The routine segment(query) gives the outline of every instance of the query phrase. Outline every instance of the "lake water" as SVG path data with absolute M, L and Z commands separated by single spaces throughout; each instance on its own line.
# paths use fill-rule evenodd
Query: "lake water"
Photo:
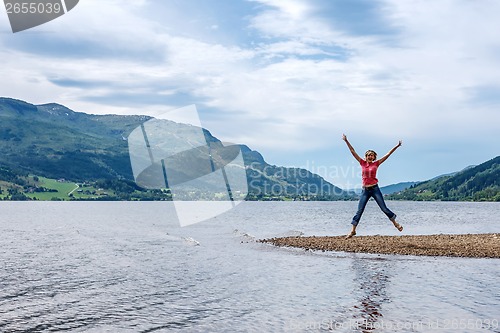
M 159 202 L 0 202 L 0 332 L 9 332 L 385 332 L 500 332 L 500 260 L 317 252 L 280 248 L 255 242 L 256 239 L 287 235 L 339 235 L 348 233 L 357 202 L 245 202 L 234 209 L 208 221 L 182 228 L 176 224 L 171 203 Z M 465 233 L 500 233 L 500 203 L 412 202 L 388 202 L 388 206 L 397 214 L 406 234 Z M 370 202 L 358 228 L 358 235 L 378 234 L 397 235 L 397 231 L 374 203 Z

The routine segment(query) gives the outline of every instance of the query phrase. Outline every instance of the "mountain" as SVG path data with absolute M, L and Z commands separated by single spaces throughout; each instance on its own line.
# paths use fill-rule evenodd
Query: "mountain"
M 0 98 L 0 165 L 9 169 L 55 179 L 62 178 L 81 182 L 85 181 L 103 179 L 134 181 L 129 155 L 127 137 L 135 129 L 153 117 L 138 115 L 127 116 L 119 115 L 99 115 L 76 112 L 62 105 L 54 103 L 39 105 L 34 105 L 27 102 L 9 98 Z M 317 196 L 328 199 L 346 197 L 347 194 L 319 176 L 303 169 L 282 167 L 268 164 L 260 153 L 251 149 L 245 145 L 240 145 L 246 168 L 250 194 L 249 199 L 261 199 L 272 196 L 282 197 Z M 222 144 L 208 130 L 203 129 L 206 141 L 212 144 Z
M 61 105 L 55 104 L 48 104 L 37 106 L 21 101 L 5 98 L 0 98 L 0 163 L 20 170 L 53 178 L 64 178 L 78 180 L 105 178 L 113 177 L 131 179 L 132 175 L 127 149 L 127 144 L 121 137 L 149 118 L 142 116 L 98 116 L 75 112 Z
M 455 201 L 459 200 L 464 201 L 500 201 L 500 156 L 498 156 L 477 166 L 468 167 L 461 171 L 447 176 L 443 176 L 419 183 L 399 193 L 390 195 L 387 198 L 398 200 L 432 200 Z
M 400 192 L 418 183 L 419 182 L 400 182 L 400 183 L 388 185 L 380 188 L 382 193 L 385 195 L 387 195 L 395 193 Z
M 400 183 L 388 185 L 386 186 L 380 187 L 381 192 L 385 195 L 387 195 L 405 190 L 406 189 L 413 185 L 417 184 L 419 182 L 400 182 Z M 349 193 L 351 193 L 358 196 L 362 193 L 363 189 L 361 187 L 357 188 L 347 189 L 345 191 Z
M 464 168 L 462 170 L 449 173 L 443 174 L 432 178 L 429 180 L 435 180 L 440 178 L 449 176 L 453 176 L 460 172 L 465 171 L 469 169 L 473 168 L 477 165 L 472 165 Z

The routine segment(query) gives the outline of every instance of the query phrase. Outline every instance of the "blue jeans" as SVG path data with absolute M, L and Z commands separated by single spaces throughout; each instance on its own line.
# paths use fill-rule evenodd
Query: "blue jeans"
M 391 221 L 395 221 L 396 215 L 392 211 L 388 209 L 386 205 L 384 200 L 383 195 L 378 185 L 363 189 L 358 205 L 358 209 L 355 216 L 354 216 L 351 225 L 357 226 L 360 220 L 365 208 L 368 201 L 372 196 L 382 211 L 384 212 Z

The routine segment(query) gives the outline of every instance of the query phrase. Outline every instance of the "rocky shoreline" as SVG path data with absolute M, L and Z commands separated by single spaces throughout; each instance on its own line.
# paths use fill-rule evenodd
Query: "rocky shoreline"
M 314 236 L 284 237 L 258 240 L 262 243 L 268 243 L 282 247 L 293 247 L 302 248 L 308 250 L 331 251 L 382 254 L 426 256 L 438 256 L 484 258 L 500 258 L 500 234 L 492 233 L 488 234 L 459 234 L 419 235 L 385 236 L 378 235 L 368 236 L 356 236 L 347 240 L 344 236 Z

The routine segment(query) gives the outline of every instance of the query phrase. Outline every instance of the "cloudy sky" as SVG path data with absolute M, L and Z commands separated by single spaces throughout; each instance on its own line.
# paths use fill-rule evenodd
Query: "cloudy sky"
M 500 103 L 500 1 L 442 0 L 431 1 L 371 0 L 80 0 L 79 4 L 64 16 L 35 28 L 13 34 L 5 10 L 0 11 L 0 96 L 16 98 L 36 104 L 57 102 L 77 111 L 89 113 L 144 114 L 156 116 L 170 110 L 192 104 L 196 105 L 203 125 L 222 141 L 243 143 L 263 154 L 268 163 L 293 167 L 305 167 L 341 187 L 349 188 L 360 184 L 359 169 L 340 136 L 345 132 L 359 154 L 371 148 L 383 155 L 402 138 L 404 144 L 379 170 L 380 184 L 386 185 L 403 181 L 424 180 L 483 162 L 499 155 Z

